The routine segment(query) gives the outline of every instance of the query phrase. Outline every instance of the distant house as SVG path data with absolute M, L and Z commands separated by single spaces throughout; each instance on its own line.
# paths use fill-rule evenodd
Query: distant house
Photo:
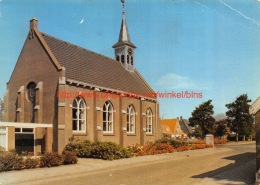
M 178 119 L 179 118 L 174 118 L 172 119 L 166 119 L 160 120 L 160 124 L 163 136 L 163 137 L 174 138 L 179 139 L 187 137 L 187 134 L 185 134 L 180 125 L 180 123 Z
M 179 119 L 178 118 L 180 126 L 183 132 L 189 137 L 192 135 L 193 131 L 191 127 L 189 125 L 189 121 L 187 119 L 183 119 L 181 115 Z

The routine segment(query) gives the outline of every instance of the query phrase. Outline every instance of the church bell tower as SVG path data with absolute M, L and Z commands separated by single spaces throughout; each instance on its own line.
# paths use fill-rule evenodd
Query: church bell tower
M 115 50 L 115 56 L 116 60 L 122 64 L 125 68 L 126 69 L 130 71 L 134 71 L 134 49 L 137 47 L 130 41 L 130 37 L 129 35 L 127 26 L 126 22 L 124 4 L 125 0 L 121 0 L 123 8 L 122 9 L 122 20 L 120 32 L 118 41 L 113 47 Z

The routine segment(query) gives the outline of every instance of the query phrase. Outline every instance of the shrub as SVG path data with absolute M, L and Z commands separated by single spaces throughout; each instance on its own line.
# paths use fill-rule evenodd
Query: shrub
M 131 157 L 131 156 L 128 150 L 123 147 L 122 146 L 112 142 L 103 142 L 97 141 L 92 144 L 91 157 L 100 159 L 111 160 L 123 158 L 127 158 Z
M 0 154 L 4 152 L 5 150 L 5 148 L 1 146 L 0 147 Z
M 67 165 L 68 164 L 76 164 L 78 160 L 75 152 L 71 151 L 64 151 L 62 155 L 63 163 L 63 164 Z
M 62 164 L 63 163 L 62 158 L 62 156 L 57 153 L 45 152 L 47 153 L 42 154 L 44 155 L 40 157 L 40 167 L 47 167 L 58 166 Z
M 227 143 L 227 139 L 214 139 L 214 144 L 226 144 Z
M 0 154 L 0 171 L 5 171 L 16 170 L 20 170 L 22 169 L 24 164 L 23 162 L 23 158 L 20 156 L 18 156 L 18 154 L 14 152 L 4 152 Z
M 144 146 L 143 146 L 139 144 L 135 144 L 133 145 L 129 145 L 127 148 L 128 152 L 132 154 L 139 153 L 137 152 L 142 152 L 144 150 Z
M 65 146 L 64 151 L 64 152 L 67 151 L 74 151 L 78 157 L 84 158 L 88 158 L 92 156 L 91 155 L 92 145 L 90 141 L 86 140 L 82 142 L 72 140 L 72 142 L 70 139 L 70 143 Z
M 179 148 L 177 147 L 188 145 L 189 143 L 182 141 L 180 141 L 168 138 L 161 138 L 163 139 L 156 140 L 155 143 L 167 143 L 171 144 L 174 148 Z
M 155 143 L 171 143 L 172 139 L 168 138 L 163 138 L 156 140 Z
M 40 160 L 38 158 L 34 158 L 28 157 L 24 160 L 24 168 L 27 169 L 37 168 L 40 164 Z
M 149 155 L 159 154 L 166 153 L 170 153 L 174 152 L 174 150 L 173 146 L 169 143 L 155 143 L 151 145 L 150 145 L 145 152 Z
M 184 146 L 180 146 L 177 148 L 176 149 L 177 152 L 183 151 L 187 151 L 187 150 L 191 149 L 192 144 L 191 146 L 186 145 Z

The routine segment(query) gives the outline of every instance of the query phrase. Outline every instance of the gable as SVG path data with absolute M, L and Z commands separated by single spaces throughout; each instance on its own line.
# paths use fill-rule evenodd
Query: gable
M 30 38 L 29 33 L 26 39 L 23 47 L 21 51 L 18 59 L 10 78 L 9 83 L 15 81 L 29 81 L 29 82 L 36 77 L 41 75 L 46 77 L 52 73 L 56 73 L 58 69 L 54 66 L 52 61 L 45 50 L 45 49 L 38 38 L 39 37 Z
M 161 125 L 163 125 L 168 126 L 173 133 L 174 133 L 177 127 L 177 123 L 178 125 L 177 121 L 179 120 L 175 119 L 165 119 L 160 121 Z

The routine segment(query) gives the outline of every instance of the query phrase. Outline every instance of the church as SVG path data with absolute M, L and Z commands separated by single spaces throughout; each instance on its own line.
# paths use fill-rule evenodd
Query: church
M 1 143 L 7 150 L 14 149 L 19 153 L 26 152 L 33 152 L 36 154 L 40 152 L 51 151 L 62 152 L 65 146 L 73 136 L 81 140 L 100 141 L 108 141 L 115 142 L 123 146 L 127 146 L 131 144 L 144 144 L 149 141 L 153 141 L 161 137 L 159 122 L 159 104 L 156 96 L 152 97 L 145 94 L 155 94 L 153 90 L 141 75 L 135 68 L 135 53 L 136 46 L 131 42 L 126 22 L 124 7 L 124 1 L 123 4 L 122 21 L 118 41 L 113 46 L 115 55 L 113 59 L 94 52 L 43 33 L 38 28 L 38 20 L 34 18 L 30 21 L 29 32 L 14 69 L 7 86 L 7 92 L 5 93 L 4 100 L 5 109 L 3 115 L 3 122 L 0 122 L 1 139 Z

